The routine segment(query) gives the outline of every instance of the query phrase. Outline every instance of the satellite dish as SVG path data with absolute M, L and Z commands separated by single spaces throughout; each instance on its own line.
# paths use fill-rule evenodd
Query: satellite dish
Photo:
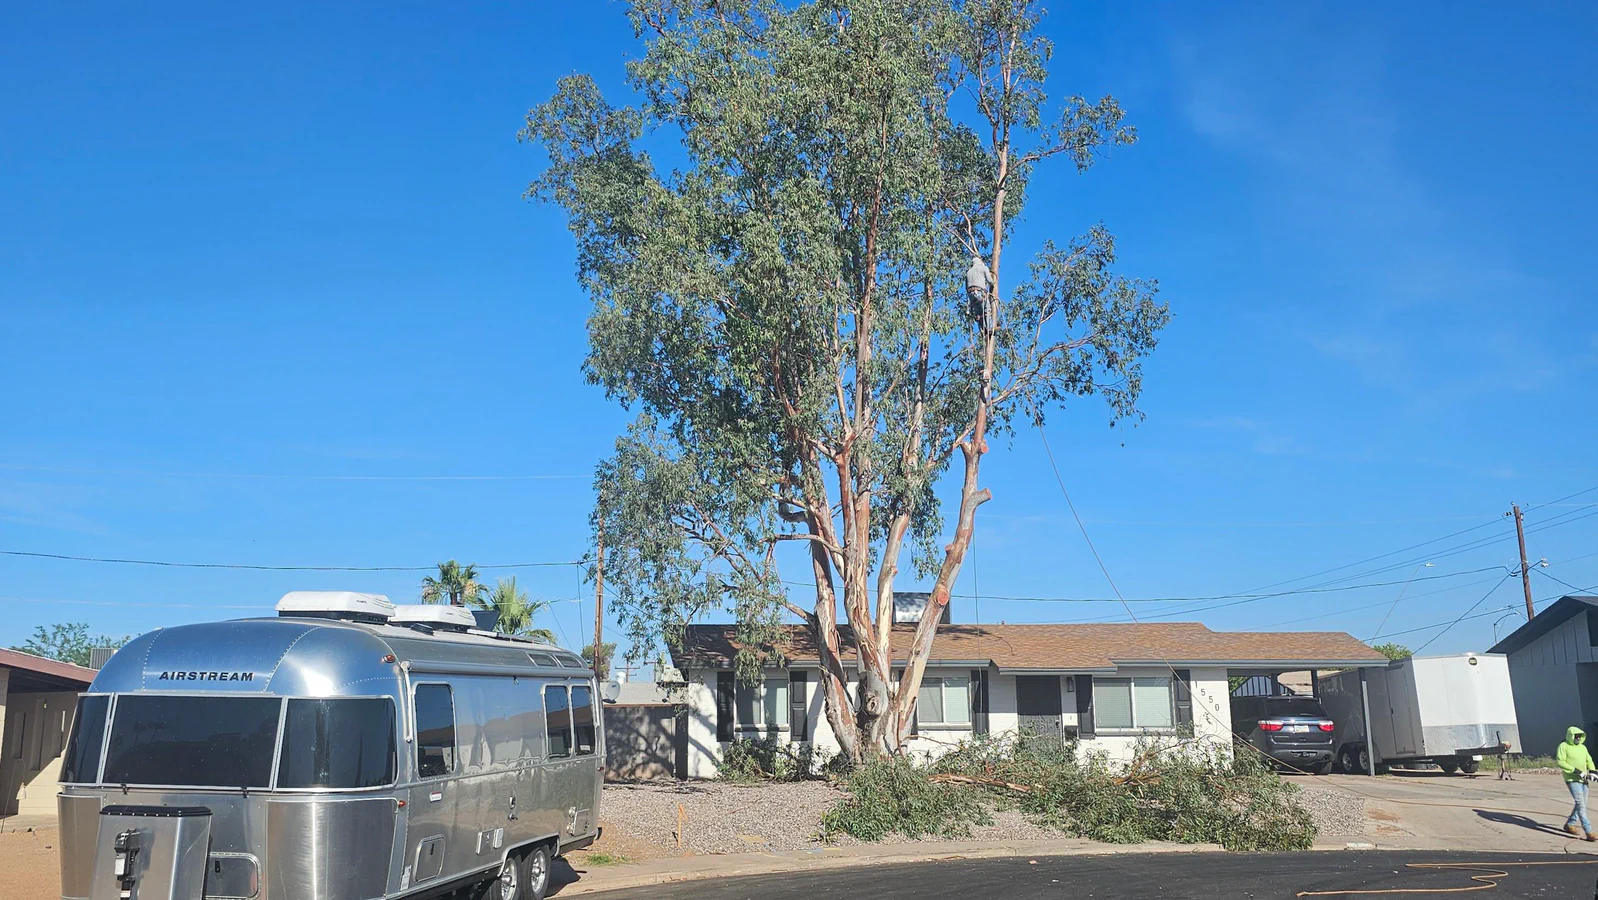
M 607 703 L 615 703 L 621 694 L 621 683 L 615 680 L 608 680 L 601 687 L 601 699 Z

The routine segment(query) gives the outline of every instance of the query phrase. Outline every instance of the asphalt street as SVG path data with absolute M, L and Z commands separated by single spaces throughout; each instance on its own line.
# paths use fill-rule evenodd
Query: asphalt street
M 601 893 L 606 900 L 813 900 L 836 897 L 851 900 L 896 900 L 962 896 L 1024 900 L 1100 898 L 1191 898 L 1197 900 L 1228 898 L 1293 898 L 1306 891 L 1384 891 L 1376 897 L 1439 897 L 1438 888 L 1471 889 L 1474 897 L 1598 899 L 1598 855 L 1504 854 L 1445 854 L 1422 852 L 1353 851 L 1282 854 L 1229 854 L 1221 853 L 1051 857 L 944 861 L 685 882 Z M 1450 863 L 1467 869 L 1410 868 L 1414 864 Z M 1351 898 L 1373 895 L 1343 894 Z

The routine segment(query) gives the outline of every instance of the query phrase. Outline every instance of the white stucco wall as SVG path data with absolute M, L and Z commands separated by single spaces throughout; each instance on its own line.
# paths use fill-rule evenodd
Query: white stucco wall
M 688 775 L 692 778 L 711 778 L 716 776 L 716 759 L 722 746 L 716 740 L 715 670 L 694 670 L 685 673 L 690 679 L 685 698 L 690 707 L 689 722 Z M 1227 670 L 1222 667 L 1188 667 L 1190 672 L 1194 734 L 1202 747 L 1224 749 L 1231 746 L 1231 726 Z M 988 728 L 991 735 L 1015 734 L 1018 726 L 1015 675 L 990 671 Z M 807 684 L 808 725 L 812 744 L 830 754 L 838 752 L 839 747 L 824 713 L 824 698 L 816 671 L 811 671 Z M 907 747 L 911 752 L 924 758 L 939 755 L 972 735 L 971 727 L 923 726 Z M 1100 733 L 1080 741 L 1081 752 L 1101 752 L 1113 761 L 1131 760 L 1142 732 Z M 1077 726 L 1076 694 L 1065 690 L 1065 678 L 1060 678 L 1063 725 Z M 1129 667 L 1118 672 L 1117 676 L 1169 676 L 1170 669 L 1162 667 Z M 970 675 L 970 667 L 928 667 L 926 677 Z M 771 669 L 765 677 L 787 677 L 787 670 Z M 848 688 L 853 694 L 855 683 L 852 679 Z

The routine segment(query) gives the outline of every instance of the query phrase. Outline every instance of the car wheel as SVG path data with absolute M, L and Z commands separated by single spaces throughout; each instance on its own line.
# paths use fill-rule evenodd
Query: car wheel
M 526 889 L 527 882 L 525 862 L 520 854 L 512 853 L 505 860 L 499 873 L 484 888 L 479 896 L 481 900 L 528 900 Z
M 524 866 L 525 877 L 524 882 L 526 888 L 524 896 L 521 900 L 544 900 L 551 881 L 552 861 L 551 851 L 549 845 L 539 845 L 526 854 Z
M 1475 774 L 1479 771 L 1481 763 L 1479 760 L 1471 759 L 1463 759 L 1460 763 L 1460 768 L 1463 773 L 1469 775 Z
M 1332 761 L 1327 761 L 1315 765 L 1310 768 L 1310 772 L 1314 775 L 1319 776 L 1329 775 L 1332 771 L 1334 765 Z

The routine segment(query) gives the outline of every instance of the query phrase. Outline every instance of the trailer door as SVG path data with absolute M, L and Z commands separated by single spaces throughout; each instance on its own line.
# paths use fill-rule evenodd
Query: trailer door
M 1387 699 L 1391 713 L 1393 737 L 1393 748 L 1391 752 L 1384 751 L 1384 756 L 1391 758 L 1403 758 L 1423 755 L 1415 678 L 1412 662 L 1406 661 L 1387 669 L 1388 694 Z

